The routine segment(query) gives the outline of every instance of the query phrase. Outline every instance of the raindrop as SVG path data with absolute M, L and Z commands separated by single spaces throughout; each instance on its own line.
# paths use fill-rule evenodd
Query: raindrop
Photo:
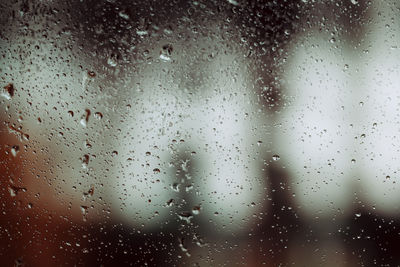
M 3 95 L 6 99 L 10 100 L 14 95 L 15 89 L 12 83 L 10 83 L 4 87 L 5 91 L 4 89 Z
M 82 162 L 82 166 L 85 170 L 86 169 L 89 162 L 89 155 L 85 154 L 83 157 L 84 158 L 81 158 Z
M 17 196 L 19 192 L 26 192 L 27 190 L 26 188 L 22 187 L 18 187 L 13 185 L 9 185 L 8 188 L 9 192 L 11 196 L 11 197 L 15 197 Z
M 117 65 L 117 61 L 115 56 L 112 56 L 107 59 L 107 64 L 111 66 L 112 67 L 116 67 Z
M 171 207 L 174 203 L 174 199 L 171 199 L 166 202 L 166 206 Z
M 199 206 L 195 206 L 192 208 L 192 212 L 194 215 L 198 215 L 200 213 L 201 207 Z
M 276 161 L 280 160 L 280 156 L 276 154 L 272 156 L 272 158 L 275 162 Z
M 93 71 L 88 71 L 88 76 L 92 78 L 94 78 L 96 75 L 97 74 Z
M 86 127 L 89 120 L 89 119 L 91 112 L 89 109 L 85 109 L 85 114 L 83 118 L 82 118 L 80 122 L 83 127 Z
M 173 50 L 173 48 L 171 44 L 167 44 L 163 46 L 161 51 L 160 52 L 160 59 L 166 62 L 171 61 L 171 57 Z
M 129 15 L 122 11 L 120 11 L 119 14 L 120 17 L 126 20 L 129 20 Z
M 155 173 L 160 173 L 160 169 L 158 168 L 154 168 L 153 171 Z
M 94 115 L 95 118 L 99 120 L 103 118 L 103 114 L 100 112 L 96 112 Z
M 188 222 L 186 223 L 190 223 L 190 222 L 193 217 L 192 213 L 185 211 L 186 212 L 182 212 L 178 214 L 178 218 L 182 220 Z
M 12 156 L 16 157 L 19 151 L 19 146 L 18 145 L 14 145 L 13 147 L 12 145 L 11 152 Z
M 84 206 L 80 206 L 81 211 L 83 216 L 83 221 L 86 221 L 86 217 L 88 212 L 88 208 L 90 207 L 86 206 L 82 205 Z

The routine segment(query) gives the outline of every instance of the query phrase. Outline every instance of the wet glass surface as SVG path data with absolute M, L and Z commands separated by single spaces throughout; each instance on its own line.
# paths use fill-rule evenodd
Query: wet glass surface
M 137 1 L 119 0 L 24 1 L 1 1 L 0 34 L 0 198 L 0 258 L 5 266 L 237 266 L 395 266 L 400 264 L 397 248 L 400 244 L 399 130 L 400 68 L 400 3 L 395 0 L 381 1 L 329 0 L 225 1 Z

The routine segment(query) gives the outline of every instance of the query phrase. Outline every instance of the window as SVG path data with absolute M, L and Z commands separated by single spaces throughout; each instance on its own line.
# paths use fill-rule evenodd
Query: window
M 181 1 L 75 0 L 71 1 L 24 0 L 1 2 L 0 64 L 1 96 L 0 102 L 1 180 L 0 258 L 6 266 L 115 266 L 221 266 L 241 265 L 250 266 L 319 266 L 398 265 L 400 260 L 395 251 L 398 244 L 400 190 L 398 180 L 399 139 L 400 55 L 399 48 L 400 6 L 397 1 L 309 0 L 247 1 Z

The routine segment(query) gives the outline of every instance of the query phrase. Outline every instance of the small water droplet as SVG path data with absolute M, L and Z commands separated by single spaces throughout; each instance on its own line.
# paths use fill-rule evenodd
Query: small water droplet
M 361 101 L 360 103 L 359 101 L 359 105 L 361 108 L 364 104 L 365 103 Z
M 163 46 L 161 51 L 160 52 L 160 59 L 161 59 L 166 62 L 171 61 L 171 57 L 173 50 L 173 48 L 171 44 L 167 44 Z
M 11 151 L 11 155 L 15 157 L 16 157 L 19 151 L 20 150 L 18 145 L 14 145 L 13 147 L 12 145 Z
M 120 17 L 126 20 L 129 20 L 129 15 L 126 13 L 122 11 L 120 11 L 119 14 Z
M 229 3 L 235 6 L 238 6 L 238 2 L 235 0 L 227 0 Z
M 82 162 L 82 168 L 86 169 L 88 165 L 89 161 L 89 156 L 90 155 L 86 154 L 82 157 L 84 158 L 81 158 Z
M 92 147 L 92 146 L 86 139 L 85 146 L 87 149 L 91 149 Z
M 171 207 L 174 203 L 174 199 L 171 199 L 166 202 L 166 206 Z
M 87 73 L 89 77 L 93 78 L 96 77 L 96 73 L 93 71 L 88 71 Z
M 193 188 L 193 186 L 194 185 L 190 184 L 186 186 L 185 189 L 186 192 L 190 192 Z
M 118 151 L 114 151 L 116 150 L 112 151 L 112 156 L 114 157 L 118 155 Z
M 82 205 L 84 206 L 80 206 L 81 211 L 83 216 L 83 221 L 86 221 L 86 217 L 88 213 L 88 208 L 90 207 L 86 206 Z
M 13 185 L 9 185 L 8 188 L 9 192 L 11 196 L 12 197 L 16 197 L 19 193 L 20 192 L 26 192 L 27 190 L 26 188 L 22 187 L 18 187 Z
M 276 154 L 272 156 L 272 158 L 275 162 L 276 161 L 280 160 L 280 156 Z
M 117 65 L 117 61 L 115 57 L 116 56 L 112 57 L 114 56 L 110 57 L 107 59 L 107 64 L 111 66 L 112 67 L 116 67 Z
M 190 222 L 193 217 L 192 213 L 185 211 L 183 212 L 182 212 L 178 214 L 178 218 L 187 222 L 187 223 L 191 223 Z
M 361 217 L 361 213 L 356 213 L 355 216 L 357 217 Z
M 160 169 L 158 168 L 154 168 L 153 171 L 155 173 L 160 173 Z
M 353 5 L 357 5 L 358 4 L 358 0 L 350 0 L 350 1 Z
M 80 122 L 83 127 L 86 127 L 89 121 L 89 119 L 91 112 L 89 109 L 85 109 L 85 115 L 84 113 L 83 117 Z
M 74 112 L 70 110 L 69 112 L 68 110 L 68 114 L 72 117 L 74 116 Z
M 192 208 L 192 212 L 194 215 L 198 215 L 200 213 L 201 207 L 199 206 L 195 206 Z
M 171 188 L 176 192 L 179 192 L 180 188 L 180 184 L 179 183 L 176 183 L 172 184 Z
M 99 120 L 103 118 L 103 114 L 100 112 L 95 112 L 94 117 Z
M 357 162 L 355 161 L 357 160 L 353 159 L 352 158 L 351 163 L 355 164 Z
M 390 179 L 390 176 L 388 175 L 387 174 L 386 179 Z

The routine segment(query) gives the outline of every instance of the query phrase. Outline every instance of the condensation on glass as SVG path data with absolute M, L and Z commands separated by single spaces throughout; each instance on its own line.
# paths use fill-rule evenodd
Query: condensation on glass
M 1 1 L 0 34 L 0 195 L 1 199 L 0 236 L 0 258 L 5 266 L 147 266 L 290 266 L 394 266 L 400 263 L 396 248 L 400 243 L 399 120 L 400 78 L 400 4 L 397 0 L 378 1 L 334 0 L 208 1 L 48 0 Z

